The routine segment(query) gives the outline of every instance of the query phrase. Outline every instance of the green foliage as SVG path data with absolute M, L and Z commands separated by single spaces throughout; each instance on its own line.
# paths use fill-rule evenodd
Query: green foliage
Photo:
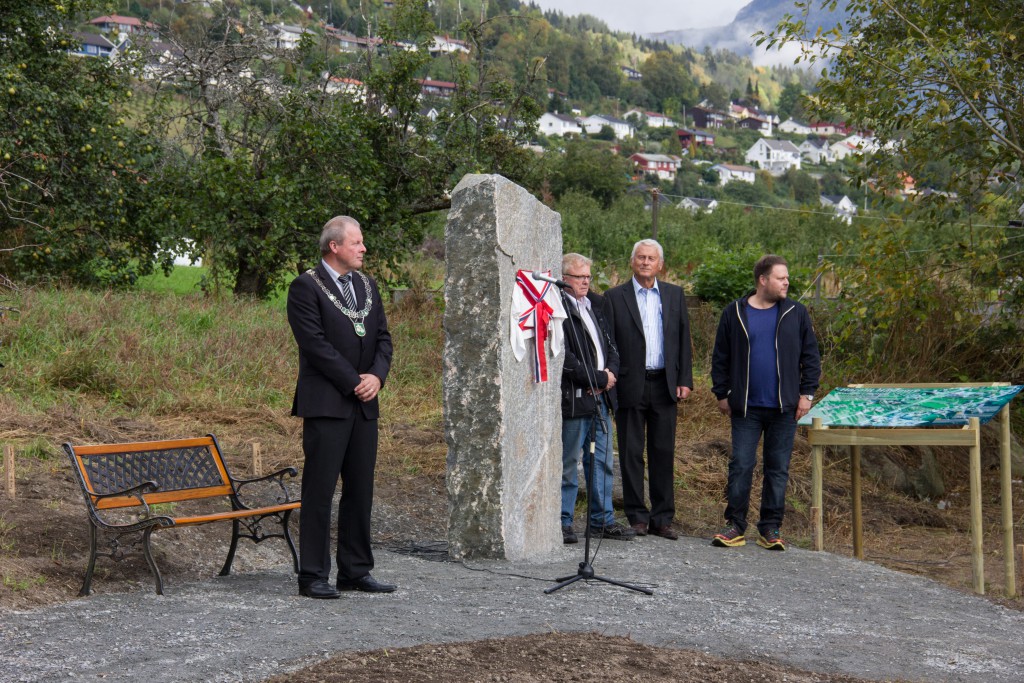
M 623 196 L 630 181 L 631 164 L 623 157 L 583 141 L 570 141 L 566 146 L 565 153 L 552 161 L 547 174 L 551 191 L 557 199 L 572 191 L 583 193 L 597 200 L 603 208 L 608 208 L 618 199 Z
M 641 65 L 644 86 L 656 100 L 659 110 L 664 111 L 667 101 L 680 102 L 687 105 L 695 104 L 697 97 L 697 84 L 689 72 L 681 56 L 670 52 L 655 52 Z
M 90 285 L 127 285 L 150 267 L 150 256 L 160 235 L 138 219 L 145 204 L 146 175 L 156 160 L 156 149 L 144 130 L 130 127 L 125 107 L 133 95 L 129 71 L 137 65 L 128 53 L 117 61 L 74 57 L 67 52 L 76 44 L 70 32 L 82 18 L 101 11 L 102 3 L 90 1 L 46 2 L 6 3 L 0 15 L 0 144 L 0 184 L 5 189 L 0 198 L 0 272 L 21 279 L 55 277 Z
M 695 271 L 693 277 L 693 292 L 703 300 L 719 306 L 723 306 L 753 289 L 753 264 L 764 254 L 755 248 L 748 247 L 740 251 L 726 251 L 717 249 L 706 255 L 704 261 Z
M 362 223 L 371 263 L 383 272 L 400 274 L 403 257 L 423 240 L 414 215 L 448 207 L 450 190 L 466 172 L 495 172 L 521 183 L 535 158 L 520 145 L 533 133 L 539 109 L 525 91 L 529 84 L 517 85 L 492 74 L 487 65 L 454 60 L 448 66 L 458 88 L 435 122 L 422 115 L 419 79 L 434 60 L 425 49 L 405 50 L 398 41 L 427 46 L 437 31 L 423 3 L 399 0 L 380 29 L 381 48 L 352 67 L 366 87 L 361 97 L 326 94 L 312 75 L 328 69 L 323 57 L 310 44 L 295 52 L 293 67 L 280 79 L 266 61 L 262 26 L 254 13 L 243 31 L 228 9 L 215 9 L 191 21 L 186 32 L 177 37 L 208 70 L 196 72 L 188 85 L 186 112 L 169 105 L 164 114 L 179 126 L 165 124 L 168 163 L 154 186 L 160 201 L 152 202 L 152 221 L 206 246 L 214 280 L 232 283 L 235 294 L 266 298 L 317 257 L 315 242 L 323 223 L 333 215 L 350 214 Z M 484 27 L 467 24 L 461 27 L 480 52 Z M 257 81 L 238 75 L 240 63 L 263 77 Z M 223 92 L 206 87 L 211 78 L 224 85 Z

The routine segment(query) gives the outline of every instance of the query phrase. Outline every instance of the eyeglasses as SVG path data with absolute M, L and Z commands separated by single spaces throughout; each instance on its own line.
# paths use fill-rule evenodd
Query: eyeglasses
M 593 276 L 589 275 L 581 275 L 569 274 L 567 273 L 563 276 L 578 279 L 584 281 L 591 281 Z

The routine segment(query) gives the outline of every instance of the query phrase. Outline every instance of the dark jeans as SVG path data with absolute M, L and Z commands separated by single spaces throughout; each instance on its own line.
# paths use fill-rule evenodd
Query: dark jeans
M 795 411 L 783 413 L 774 408 L 748 407 L 746 418 L 734 413 L 731 419 L 732 437 L 732 455 L 729 466 L 726 494 L 727 504 L 725 515 L 726 521 L 736 525 L 740 531 L 745 531 L 758 443 L 763 435 L 763 481 L 758 529 L 762 533 L 771 528 L 781 528 L 785 506 L 785 492 L 788 481 L 788 470 L 796 428 Z

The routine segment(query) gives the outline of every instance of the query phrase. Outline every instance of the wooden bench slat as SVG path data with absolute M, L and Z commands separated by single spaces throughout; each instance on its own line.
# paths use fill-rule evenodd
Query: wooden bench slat
M 235 493 L 230 485 L 208 487 L 197 489 L 180 489 L 169 491 L 157 491 L 143 496 L 147 503 L 151 505 L 163 503 L 182 502 L 207 498 L 229 496 Z M 140 506 L 137 498 L 126 496 L 125 497 L 103 498 L 94 501 L 96 508 L 100 510 L 114 509 L 135 506 Z
M 296 502 L 248 510 L 229 511 L 186 517 L 178 517 L 174 518 L 174 526 L 182 526 L 197 525 L 215 521 L 230 520 L 298 509 L 302 503 Z

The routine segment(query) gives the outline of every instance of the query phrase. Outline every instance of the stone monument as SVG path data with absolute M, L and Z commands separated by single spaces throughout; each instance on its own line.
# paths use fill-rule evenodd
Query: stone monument
M 448 537 L 450 555 L 455 558 L 490 558 L 520 560 L 548 557 L 562 544 L 559 525 L 560 503 L 561 449 L 560 383 L 562 356 L 547 351 L 549 381 L 536 383 L 529 357 L 517 362 L 510 341 L 510 318 L 517 270 L 550 270 L 556 275 L 561 271 L 561 217 L 519 186 L 498 175 L 466 175 L 455 188 L 445 234 L 446 261 L 443 372 L 443 391 L 449 512 Z

